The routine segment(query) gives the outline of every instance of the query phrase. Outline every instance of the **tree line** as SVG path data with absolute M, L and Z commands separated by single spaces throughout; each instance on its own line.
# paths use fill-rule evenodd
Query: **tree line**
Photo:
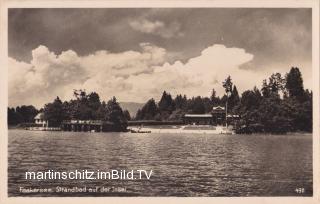
M 26 123 L 33 123 L 34 121 L 34 117 L 38 114 L 40 110 L 36 109 L 35 107 L 31 105 L 27 106 L 25 105 L 21 105 L 23 106 L 18 106 L 15 108 L 9 108 L 7 109 L 8 119 L 8 125 L 11 126 L 15 126 L 19 124 Z
M 173 98 L 170 93 L 164 91 L 160 100 L 158 103 L 152 98 L 146 102 L 144 106 L 138 110 L 134 120 L 146 120 L 169 121 L 180 120 L 184 114 L 189 113 L 198 114 L 202 114 L 211 112 L 213 106 L 227 106 L 228 114 L 236 114 L 240 115 L 240 120 L 237 127 L 237 132 L 242 133 L 267 132 L 270 133 L 282 133 L 294 131 L 303 131 L 312 132 L 312 92 L 303 88 L 303 77 L 298 67 L 292 67 L 289 72 L 283 76 L 279 73 L 274 73 L 267 79 L 263 80 L 261 90 L 255 87 L 251 90 L 244 91 L 240 97 L 236 85 L 234 85 L 230 76 L 222 83 L 225 93 L 222 97 L 217 96 L 214 88 L 210 97 L 202 97 L 200 96 L 189 98 L 185 95 L 179 94 Z
M 273 133 L 282 133 L 294 131 L 312 131 L 312 92 L 303 88 L 303 77 L 298 67 L 292 67 L 289 72 L 283 76 L 279 73 L 274 73 L 268 79 L 263 80 L 261 90 L 254 86 L 253 89 L 244 91 L 240 97 L 237 88 L 229 75 L 222 83 L 225 92 L 222 97 L 217 96 L 216 91 L 213 89 L 210 97 L 204 97 L 198 96 L 189 98 L 185 95 L 178 94 L 174 97 L 165 90 L 159 102 L 157 102 L 152 98 L 145 103 L 142 108 L 138 110 L 133 120 L 180 121 L 185 113 L 199 114 L 210 113 L 214 106 L 227 106 L 228 114 L 237 114 L 241 116 L 236 130 L 240 133 L 266 132 Z M 62 102 L 58 97 L 52 102 L 45 105 L 42 109 L 38 110 L 33 106 L 19 106 L 15 108 L 8 108 L 8 125 L 14 125 L 25 123 L 33 123 L 36 115 L 40 112 L 44 112 L 44 119 L 49 121 L 50 126 L 60 126 L 63 120 L 99 120 L 108 121 L 114 124 L 114 131 L 120 131 L 125 130 L 127 126 L 127 121 L 132 119 L 129 112 L 121 108 L 115 97 L 106 102 L 101 100 L 98 94 L 94 92 L 88 94 L 83 90 L 74 90 L 74 99 Z
M 88 94 L 83 90 L 74 90 L 74 99 L 67 101 L 62 102 L 58 96 L 53 102 L 46 104 L 42 110 L 38 110 L 32 106 L 25 106 L 14 108 L 8 108 L 8 125 L 16 125 L 20 123 L 30 123 L 34 122 L 34 117 L 41 111 L 45 120 L 49 121 L 49 125 L 52 127 L 57 127 L 61 125 L 64 120 L 100 120 L 107 121 L 112 123 L 112 131 L 125 131 L 127 127 L 127 121 L 130 120 L 130 115 L 128 111 L 121 108 L 115 97 L 114 97 L 107 102 L 101 101 L 99 95 L 94 92 Z M 20 112 L 23 107 L 23 110 L 27 109 L 27 111 Z

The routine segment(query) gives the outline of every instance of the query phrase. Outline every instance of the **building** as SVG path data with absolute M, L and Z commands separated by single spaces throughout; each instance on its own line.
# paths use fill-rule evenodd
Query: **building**
M 213 120 L 212 114 L 185 114 L 183 117 L 184 124 L 202 125 L 214 125 L 214 121 Z
M 44 120 L 44 114 L 45 113 L 41 112 L 39 113 L 35 116 L 34 121 L 37 126 L 46 127 L 48 127 L 48 121 L 46 120 Z
M 216 126 L 219 125 L 223 126 L 226 125 L 226 118 L 228 121 L 228 125 L 230 124 L 234 124 L 235 121 L 239 119 L 239 116 L 237 115 L 228 115 L 228 117 L 226 117 L 226 112 L 225 107 L 217 106 L 215 107 L 213 107 L 211 113 L 205 114 L 186 114 L 183 116 L 183 120 L 184 124 L 197 125 L 212 125 Z
M 96 120 L 64 120 L 61 125 L 61 130 L 65 131 L 80 132 L 106 132 L 117 131 L 114 127 L 114 123 L 108 121 Z
M 217 106 L 215 107 L 213 107 L 211 114 L 212 114 L 213 120 L 215 125 L 225 125 L 226 121 L 226 112 L 225 107 Z

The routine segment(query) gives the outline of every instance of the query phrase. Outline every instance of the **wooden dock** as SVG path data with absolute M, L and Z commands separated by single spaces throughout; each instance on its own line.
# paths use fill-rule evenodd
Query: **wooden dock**
M 63 131 L 82 132 L 101 132 L 103 131 L 103 127 L 105 124 L 105 122 L 100 120 L 70 120 L 66 121 L 63 121 L 61 126 L 61 130 Z

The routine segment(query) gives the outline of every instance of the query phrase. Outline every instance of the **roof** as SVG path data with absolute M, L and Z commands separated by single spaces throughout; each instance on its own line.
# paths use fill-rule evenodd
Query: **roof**
M 210 118 L 213 116 L 210 114 L 185 114 L 184 117 L 197 118 Z
M 225 107 L 217 106 L 216 106 L 211 109 L 213 110 L 225 110 Z
M 36 115 L 34 119 L 44 119 L 44 113 L 42 112 L 40 113 L 39 113 Z

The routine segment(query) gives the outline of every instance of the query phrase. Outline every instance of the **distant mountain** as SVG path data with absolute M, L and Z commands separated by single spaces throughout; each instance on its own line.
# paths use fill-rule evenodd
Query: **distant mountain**
M 131 117 L 135 117 L 136 114 L 139 108 L 140 110 L 144 104 L 144 103 L 128 102 L 119 102 L 120 105 L 123 110 L 128 110 L 130 114 Z

